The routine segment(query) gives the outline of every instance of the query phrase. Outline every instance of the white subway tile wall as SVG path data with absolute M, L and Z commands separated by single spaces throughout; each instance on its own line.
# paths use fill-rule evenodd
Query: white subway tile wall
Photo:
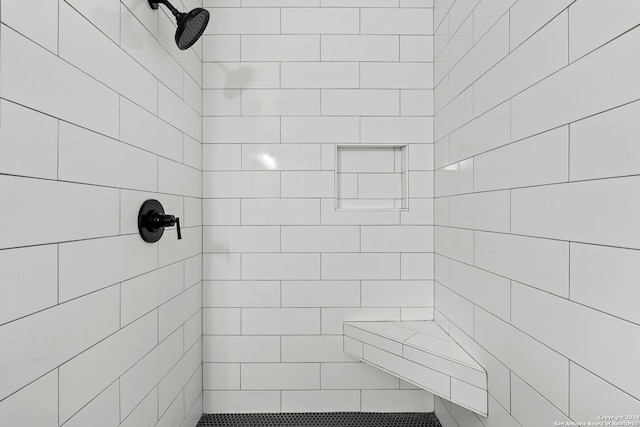
M 361 410 L 432 411 L 434 396 L 422 390 L 406 389 L 397 378 L 366 366 L 342 353 L 342 322 L 346 320 L 429 319 L 433 316 L 433 59 L 432 2 L 388 0 L 322 1 L 318 0 L 222 1 L 205 1 L 213 20 L 203 39 L 203 107 L 204 335 L 204 412 L 356 411 Z M 367 200 L 367 209 L 336 210 L 336 190 L 342 197 Z M 375 210 L 370 200 L 392 201 L 378 206 L 392 210 Z M 393 146 L 404 147 L 402 155 L 395 155 Z M 336 145 L 347 147 L 336 156 Z
M 485 419 L 436 397 L 435 409 L 443 427 L 508 426 L 537 427 L 572 421 L 576 423 L 598 422 L 603 414 L 622 412 L 634 415 L 640 412 L 640 376 L 635 362 L 640 356 L 640 318 L 637 313 L 640 230 L 637 225 L 638 155 L 640 88 L 637 77 L 640 61 L 631 54 L 640 37 L 640 3 L 629 0 L 614 4 L 589 0 L 434 0 L 435 101 L 435 319 L 489 372 L 489 417 Z
M 164 8 L 154 11 L 144 2 L 129 0 L 103 0 L 92 2 L 73 0 L 25 2 L 9 0 L 1 4 L 0 153 L 0 191 L 8 216 L 0 234 L 0 379 L 0 426 L 64 426 L 194 427 L 202 412 L 202 114 L 202 42 L 187 52 L 180 52 L 174 44 L 175 21 Z M 137 214 L 144 199 L 160 199 L 167 212 L 182 218 L 184 240 L 178 241 L 173 230 L 168 230 L 160 244 L 145 244 L 138 235 Z M 176 3 L 179 9 L 201 5 L 200 0 Z

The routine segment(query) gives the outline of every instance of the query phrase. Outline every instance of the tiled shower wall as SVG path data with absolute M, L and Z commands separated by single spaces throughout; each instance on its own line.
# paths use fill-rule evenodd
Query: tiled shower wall
M 600 415 L 640 415 L 640 319 L 638 315 L 640 248 L 639 216 L 640 130 L 640 60 L 633 53 L 640 44 L 640 5 L 634 0 L 611 2 L 592 0 L 435 0 L 435 154 L 436 176 L 435 229 L 436 319 L 487 369 L 489 385 L 489 418 L 479 418 L 465 410 L 436 398 L 436 413 L 445 427 L 517 426 L 528 427 L 552 426 L 556 421 L 597 422 Z
M 433 396 L 383 372 L 345 356 L 342 350 L 342 324 L 343 320 L 430 319 L 433 313 L 432 29 L 433 9 L 430 0 L 205 0 L 213 19 L 203 40 L 203 116 L 204 280 L 203 284 L 204 412 L 371 411 L 433 410 Z M 408 144 L 409 210 L 335 210 L 335 144 Z M 383 166 L 364 159 L 354 159 L 352 173 Z
M 193 427 L 201 414 L 201 47 L 180 53 L 173 42 L 174 22 L 164 10 L 152 11 L 145 0 L 64 0 L 1 0 L 0 57 L 0 191 L 3 214 L 0 237 L 0 426 Z M 143 243 L 137 232 L 137 212 L 145 198 L 160 199 L 167 212 L 182 218 L 184 240 L 178 241 L 172 228 L 158 244 Z M 188 1 L 178 7 L 194 7 L 196 2 Z

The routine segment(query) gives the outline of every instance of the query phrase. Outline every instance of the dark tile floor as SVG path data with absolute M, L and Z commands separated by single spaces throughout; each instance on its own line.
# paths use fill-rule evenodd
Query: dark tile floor
M 335 413 L 274 413 L 252 414 L 204 414 L 196 427 L 442 427 L 434 413 L 371 413 L 349 412 L 337 412 Z

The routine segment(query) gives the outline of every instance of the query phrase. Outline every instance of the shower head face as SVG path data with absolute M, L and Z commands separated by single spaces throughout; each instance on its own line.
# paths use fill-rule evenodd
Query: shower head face
M 188 49 L 199 39 L 204 32 L 208 23 L 210 15 L 208 11 L 202 8 L 196 8 L 188 12 L 177 17 L 177 28 L 175 36 L 175 41 L 179 49 L 184 50 Z

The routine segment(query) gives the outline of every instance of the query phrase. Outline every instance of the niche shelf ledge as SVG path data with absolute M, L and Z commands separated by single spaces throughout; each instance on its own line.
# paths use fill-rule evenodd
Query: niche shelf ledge
M 344 321 L 344 352 L 348 355 L 374 366 L 441 397 L 486 417 L 488 413 L 487 372 L 434 321 Z

